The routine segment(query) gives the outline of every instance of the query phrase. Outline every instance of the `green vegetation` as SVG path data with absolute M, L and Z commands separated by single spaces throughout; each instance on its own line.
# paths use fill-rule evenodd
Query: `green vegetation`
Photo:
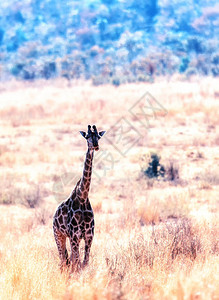
M 118 0 L 110 1 L 105 0 L 81 1 L 40 0 L 23 1 L 17 5 L 17 0 L 12 0 L 0 3 L 0 80 L 7 80 L 13 77 L 24 80 L 34 80 L 40 78 L 48 79 L 62 76 L 68 80 L 75 79 L 91 79 L 94 85 L 109 83 L 117 86 L 124 83 L 141 81 L 145 82 L 152 81 L 158 76 L 172 75 L 176 73 L 184 74 L 186 79 L 197 74 L 202 76 L 209 75 L 217 77 L 219 73 L 218 34 L 219 26 L 217 22 L 219 11 L 216 0 L 210 1 L 191 1 L 186 3 L 177 1 L 132 0 L 127 2 Z

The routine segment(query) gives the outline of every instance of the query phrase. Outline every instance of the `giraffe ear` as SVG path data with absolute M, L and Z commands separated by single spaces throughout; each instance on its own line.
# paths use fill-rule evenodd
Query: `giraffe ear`
M 100 139 L 106 132 L 107 131 L 100 131 L 99 134 Z
M 86 138 L 86 132 L 82 131 L 79 131 L 81 135 L 85 138 Z

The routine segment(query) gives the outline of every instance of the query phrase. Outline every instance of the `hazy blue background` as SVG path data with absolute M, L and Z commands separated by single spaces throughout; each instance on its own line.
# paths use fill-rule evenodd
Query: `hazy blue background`
M 0 80 L 7 80 L 13 77 L 24 80 L 35 80 L 40 77 L 48 79 L 62 76 L 68 79 L 75 78 L 92 79 L 94 84 L 100 84 L 108 82 L 118 85 L 123 82 L 150 81 L 161 75 L 169 76 L 176 73 L 184 74 L 187 79 L 193 74 L 219 76 L 219 52 L 218 48 L 219 24 L 219 6 L 216 0 L 204 1 L 193 0 L 187 1 L 179 1 L 163 0 L 159 1 L 147 0 L 132 0 L 128 1 L 116 0 L 75 1 L 51 0 L 5 0 L 0 2 Z

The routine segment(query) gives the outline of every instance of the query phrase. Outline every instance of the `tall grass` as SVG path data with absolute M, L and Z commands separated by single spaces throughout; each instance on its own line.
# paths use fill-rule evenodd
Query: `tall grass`
M 143 227 L 136 224 L 135 229 L 129 227 L 128 223 L 125 227 L 116 227 L 110 233 L 100 232 L 96 234 L 92 249 L 91 262 L 87 269 L 75 274 L 61 273 L 59 267 L 59 260 L 50 228 L 46 226 L 33 228 L 29 233 L 24 232 L 13 239 L 13 248 L 7 249 L 7 240 L 1 242 L 1 250 L 0 261 L 2 266 L 0 274 L 1 294 L 1 299 L 73 299 L 77 298 L 90 299 L 134 299 L 151 298 L 185 299 L 196 299 L 197 294 L 202 299 L 214 299 L 219 291 L 217 276 L 218 250 L 215 246 L 215 237 L 213 232 L 203 240 L 202 235 L 210 229 L 203 226 L 194 226 L 190 220 L 185 219 L 156 226 Z M 118 233 L 122 231 L 122 235 Z
M 74 82 L 70 88 L 62 81 L 26 84 L 17 82 L 14 88 L 5 86 L 1 93 L 0 112 L 0 207 L 0 299 L 160 299 L 219 299 L 218 271 L 219 259 L 219 244 L 216 238 L 219 234 L 218 216 L 218 174 L 216 166 L 218 159 L 216 148 L 218 139 L 217 130 L 219 124 L 217 114 L 218 104 L 214 97 L 218 88 L 217 82 L 212 79 L 206 79 L 199 82 L 169 82 L 161 81 L 154 84 L 138 84 L 122 85 L 118 87 L 104 86 L 92 87 L 88 82 Z M 94 161 L 94 170 L 90 195 L 90 199 L 95 215 L 95 233 L 89 266 L 78 273 L 60 272 L 60 263 L 52 231 L 52 216 L 58 203 L 66 197 L 74 187 L 74 174 L 81 174 L 86 146 L 78 131 L 85 129 L 90 122 L 96 124 L 99 130 L 110 130 L 122 116 L 130 122 L 142 136 L 124 157 L 105 138 L 101 139 L 100 149 L 107 152 L 114 158 L 114 164 L 112 168 L 107 160 Z M 129 114 L 129 110 L 147 90 L 168 110 L 167 116 L 157 115 L 157 119 L 150 120 L 151 127 L 147 129 L 142 125 L 143 116 L 138 120 Z M 154 151 L 161 154 L 163 166 L 168 170 L 168 162 L 175 162 L 169 165 L 169 178 L 159 179 L 142 176 L 140 165 L 140 158 L 144 153 Z M 85 244 L 81 243 L 81 253 L 83 254 Z M 133 133 L 128 133 L 128 137 L 133 138 Z

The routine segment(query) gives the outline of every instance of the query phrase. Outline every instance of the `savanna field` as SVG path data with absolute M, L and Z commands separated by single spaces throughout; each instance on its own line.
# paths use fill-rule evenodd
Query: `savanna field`
M 218 111 L 219 91 L 218 80 L 206 77 L 187 81 L 160 79 L 153 83 L 134 83 L 115 87 L 110 85 L 92 86 L 90 82 L 74 81 L 70 84 L 64 80 L 1 83 L 0 88 L 0 256 L 0 299 L 181 299 L 198 300 L 219 299 L 219 224 L 218 220 L 219 192 L 219 124 Z M 108 131 L 99 143 L 100 151 L 95 153 L 91 186 L 89 197 L 95 216 L 95 234 L 92 246 L 89 266 L 78 273 L 60 272 L 60 263 L 52 229 L 52 217 L 58 204 L 70 194 L 82 172 L 87 146 L 78 130 L 86 130 L 88 124 L 96 124 L 98 129 Z M 165 170 L 165 176 L 150 178 L 147 174 L 151 153 L 156 154 Z M 82 241 L 80 250 L 83 256 L 84 246 Z

